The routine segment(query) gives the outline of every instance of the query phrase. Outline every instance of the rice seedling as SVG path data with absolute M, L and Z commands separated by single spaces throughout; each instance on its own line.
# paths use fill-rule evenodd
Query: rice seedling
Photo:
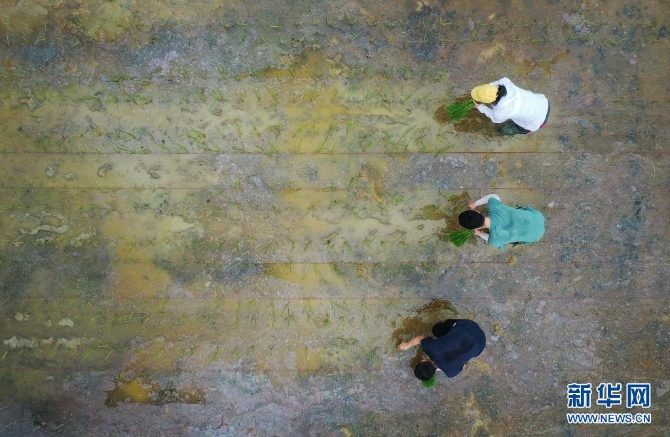
M 360 145 L 363 151 L 364 151 L 372 145 L 372 133 L 364 133 L 359 136 L 360 141 Z
M 131 80 L 133 79 L 131 76 L 123 74 L 117 73 L 113 73 L 108 76 L 108 80 L 112 82 L 119 82 Z
M 85 361 L 92 351 L 94 349 L 91 347 L 92 348 L 88 348 L 88 349 L 84 354 L 81 360 L 84 361 Z M 68 356 L 72 356 L 74 355 L 76 351 L 71 354 Z
M 325 145 L 335 132 L 337 128 L 337 124 L 332 122 L 327 131 L 326 136 L 322 143 L 320 145 L 316 150 L 315 153 L 320 153 L 325 149 Z M 334 149 L 334 146 L 332 150 L 331 148 L 331 154 Z
M 228 73 L 226 67 L 222 65 L 217 63 L 215 66 L 215 67 L 220 79 L 225 79 L 228 75 Z
M 307 323 L 311 323 L 312 321 L 313 315 L 314 313 L 309 299 L 305 301 L 303 311 L 303 313 L 306 317 Z
M 426 137 L 422 136 L 417 139 L 417 144 L 419 147 L 419 151 L 422 153 L 433 153 L 434 149 L 427 143 L 425 138 Z
M 368 247 L 370 248 L 372 243 L 373 243 L 376 238 L 376 232 L 372 233 L 371 233 L 364 239 L 363 244 Z
M 11 298 L 9 297 L 4 300 L 5 301 L 0 302 L 0 306 L 1 306 L 8 302 Z
M 434 376 L 430 379 L 426 381 L 422 381 L 422 385 L 426 388 L 430 388 L 434 386 L 436 381 L 435 375 L 432 375 Z
M 448 234 L 448 240 L 456 246 L 460 247 L 465 244 L 465 243 L 470 237 L 474 235 L 474 230 L 470 229 L 461 229 L 463 230 L 454 231 Z
M 446 108 L 448 115 L 452 122 L 457 122 L 464 118 L 475 106 L 474 101 L 470 100 L 465 101 L 461 102 L 450 105 Z
M 187 133 L 187 137 L 192 140 L 199 146 L 203 146 L 205 143 L 206 139 L 206 135 L 203 133 L 191 127 Z
M 416 125 L 414 125 L 403 132 L 400 138 L 400 142 L 401 140 L 404 144 L 407 140 L 407 136 L 418 126 Z
M 198 101 L 202 103 L 205 103 L 206 101 L 206 97 L 205 92 L 203 88 L 199 88 L 193 92 L 193 97 Z
M 338 326 L 340 329 L 344 329 L 347 324 L 346 323 L 345 317 L 342 314 L 338 319 L 339 321 Z
M 305 250 L 311 245 L 313 240 L 311 238 L 307 237 L 305 239 L 305 243 L 303 245 L 303 250 Z
M 218 88 L 214 88 L 214 89 L 211 93 L 213 99 L 219 102 L 223 102 L 226 101 L 226 100 L 223 94 Z
M 116 131 L 115 140 L 120 141 L 126 142 L 132 140 L 137 140 L 137 137 L 131 133 L 123 130 L 121 129 L 116 129 Z
M 397 148 L 397 147 L 396 143 L 392 140 L 390 135 L 387 133 L 385 133 L 382 139 L 384 141 L 387 145 L 385 145 L 384 146 L 385 151 L 388 152 L 388 145 L 390 145 L 393 149 Z
M 285 313 L 284 320 L 286 326 L 290 325 L 290 323 L 296 323 L 296 320 L 294 315 L 290 307 L 291 302 L 289 300 L 285 305 L 283 309 L 284 313 Z

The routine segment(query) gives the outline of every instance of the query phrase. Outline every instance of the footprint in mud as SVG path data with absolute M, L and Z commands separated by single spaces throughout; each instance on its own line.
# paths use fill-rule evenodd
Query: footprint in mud
M 69 181 L 73 181 L 77 179 L 78 179 L 78 175 L 75 173 L 67 173 L 62 175 L 63 178 Z
M 110 163 L 106 163 L 104 164 L 103 164 L 98 168 L 97 173 L 99 177 L 105 177 L 108 171 L 109 171 L 113 169 L 113 165 Z
M 46 168 L 45 171 L 46 176 L 50 178 L 54 178 L 58 173 L 58 164 L 53 164 Z
M 160 179 L 161 175 L 157 172 L 161 170 L 161 166 L 160 165 L 156 165 L 147 169 L 148 174 L 149 174 L 152 179 Z
M 96 93 L 95 95 L 90 97 L 86 99 L 86 104 L 89 110 L 93 112 L 97 112 L 102 111 L 105 109 L 101 99 L 100 98 L 100 94 L 102 93 Z
M 160 179 L 161 177 L 160 171 L 162 170 L 162 166 L 159 164 L 151 166 L 147 165 L 147 164 L 142 162 L 135 167 L 135 171 L 140 172 L 145 172 L 153 179 Z

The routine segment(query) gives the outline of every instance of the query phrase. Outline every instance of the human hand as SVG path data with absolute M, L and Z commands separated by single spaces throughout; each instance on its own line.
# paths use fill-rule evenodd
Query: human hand
M 479 229 L 475 229 L 474 231 L 475 235 L 481 237 L 483 234 L 483 232 Z
M 468 208 L 472 210 L 476 208 L 476 206 L 475 202 L 470 203 L 468 204 Z
M 410 342 L 403 342 L 399 344 L 397 348 L 401 351 L 405 351 L 411 348 L 412 346 Z
M 408 350 L 409 349 L 415 346 L 419 345 L 423 338 L 425 338 L 424 336 L 418 335 L 406 342 L 402 342 L 402 343 L 398 345 L 398 349 L 402 351 Z

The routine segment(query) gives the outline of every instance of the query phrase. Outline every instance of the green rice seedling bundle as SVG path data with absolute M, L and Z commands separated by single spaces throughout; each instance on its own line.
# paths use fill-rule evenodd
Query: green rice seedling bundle
M 463 118 L 475 107 L 474 101 L 470 100 L 467 100 L 462 102 L 452 104 L 447 107 L 447 113 L 450 119 L 454 122 L 460 121 Z
M 474 235 L 474 230 L 470 229 L 464 229 L 455 231 L 448 234 L 448 240 L 458 247 L 462 246 L 470 237 Z
M 434 374 L 432 377 L 432 378 L 426 381 L 422 381 L 422 385 L 426 388 L 430 388 L 435 386 L 436 379 Z

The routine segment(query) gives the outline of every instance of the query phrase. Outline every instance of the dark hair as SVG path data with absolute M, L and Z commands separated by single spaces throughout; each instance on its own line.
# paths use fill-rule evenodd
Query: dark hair
M 435 375 L 436 371 L 436 367 L 432 361 L 421 361 L 415 366 L 414 371 L 415 376 L 419 379 L 423 381 L 427 381 L 431 379 Z
M 476 211 L 472 210 L 468 210 L 460 213 L 458 219 L 460 225 L 467 229 L 475 229 L 479 228 L 483 226 L 485 222 L 484 216 L 480 213 Z
M 502 98 L 503 97 L 507 95 L 507 91 L 505 86 L 503 85 L 499 85 L 498 88 L 498 90 L 496 98 L 492 104 L 493 105 L 495 105 L 499 103 L 499 102 Z

